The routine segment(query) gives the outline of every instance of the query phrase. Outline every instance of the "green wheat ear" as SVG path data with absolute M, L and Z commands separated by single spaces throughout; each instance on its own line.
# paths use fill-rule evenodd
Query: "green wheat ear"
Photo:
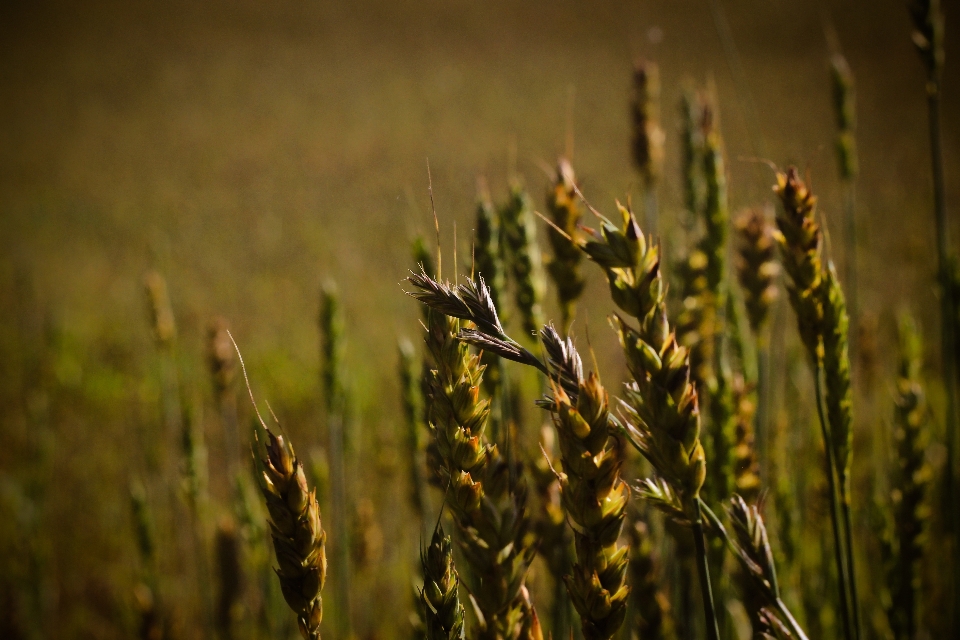
M 535 213 L 529 196 L 520 183 L 515 183 L 511 186 L 509 200 L 500 212 L 503 234 L 507 244 L 508 261 L 515 287 L 515 301 L 522 320 L 524 333 L 532 338 L 543 324 L 543 316 L 542 303 L 545 286 L 541 253 L 536 238 Z
M 574 240 L 578 232 L 577 227 L 582 217 L 573 168 L 567 159 L 561 158 L 558 162 L 553 184 L 547 195 L 547 209 L 555 228 L 548 229 L 548 237 L 553 253 L 553 258 L 548 266 L 548 271 L 554 283 L 561 312 L 562 330 L 568 332 L 574 316 L 576 302 L 584 290 L 585 281 L 580 271 L 581 253 Z
M 421 552 L 421 562 L 424 579 L 424 584 L 420 593 L 426 640 L 461 640 L 464 636 L 464 609 L 459 598 L 459 577 L 454 564 L 451 538 L 443 533 L 442 526 L 438 523 L 429 546 Z

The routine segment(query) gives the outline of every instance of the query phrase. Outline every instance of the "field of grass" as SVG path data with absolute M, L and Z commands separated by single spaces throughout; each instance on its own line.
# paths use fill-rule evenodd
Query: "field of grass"
M 176 638 L 204 637 L 203 582 L 212 580 L 212 530 L 231 509 L 233 489 L 205 358 L 207 327 L 213 317 L 225 317 L 243 354 L 257 400 L 268 400 L 290 438 L 307 460 L 327 445 L 320 374 L 319 294 L 322 282 L 336 281 L 344 309 L 344 361 L 350 401 L 351 485 L 371 503 L 349 517 L 371 531 L 372 557 L 355 559 L 354 630 L 363 638 L 406 638 L 421 531 L 409 507 L 396 343 L 403 336 L 420 345 L 419 307 L 403 293 L 414 235 L 434 233 L 426 178 L 428 159 L 447 275 L 469 273 L 477 176 L 485 176 L 497 202 L 505 200 L 509 175 L 519 172 L 541 212 L 553 164 L 574 132 L 573 160 L 583 194 L 602 211 L 641 191 L 629 147 L 632 63 L 641 56 L 660 63 L 666 156 L 660 199 L 662 225 L 675 231 L 683 209 L 678 105 L 684 83 L 715 84 L 727 162 L 731 210 L 773 202 L 774 173 L 759 158 L 806 171 L 825 213 L 828 251 L 843 268 L 842 192 L 835 156 L 826 23 L 834 29 L 857 80 L 860 174 L 857 182 L 861 358 L 855 365 L 858 458 L 857 531 L 867 537 L 885 482 L 872 477 L 889 466 L 894 376 L 897 363 L 896 317 L 909 309 L 922 325 L 934 427 L 929 458 L 944 459 L 935 241 L 923 69 L 912 47 L 910 19 L 902 2 L 798 2 L 744 0 L 611 3 L 521 2 L 185 3 L 5 3 L 0 15 L 0 439 L 0 637 L 120 638 L 138 633 L 134 588 L 144 578 L 130 508 L 130 481 L 146 483 L 157 531 L 160 583 Z M 178 331 L 174 356 L 184 402 L 195 408 L 209 448 L 209 542 L 196 544 L 179 486 L 180 435 L 164 430 L 165 358 L 154 345 L 142 286 L 149 269 L 166 278 Z M 772 322 L 785 420 L 797 409 L 812 460 L 819 442 L 808 400 L 812 391 L 785 293 Z M 601 271 L 585 265 L 587 286 L 574 329 L 585 355 L 588 335 L 611 395 L 628 373 L 606 317 L 613 309 Z M 943 100 L 947 204 L 953 214 L 960 203 L 960 30 L 955 7 L 947 3 Z M 863 548 L 863 607 L 869 638 L 887 633 L 867 540 Z M 922 626 L 932 636 L 946 624 L 933 605 L 950 608 L 941 591 L 931 595 Z M 711 6 L 724 7 L 737 56 L 724 49 Z M 677 232 L 665 238 L 666 263 L 678 262 L 685 250 Z M 246 401 L 237 403 L 242 436 L 251 433 L 252 408 Z M 254 637 L 253 613 L 239 613 L 244 637 Z M 544 567 L 535 563 L 530 584 L 548 585 Z M 516 370 L 530 399 L 538 383 Z M 545 315 L 559 319 L 551 289 Z M 329 537 L 328 496 L 319 496 Z M 260 588 L 248 575 L 245 598 Z

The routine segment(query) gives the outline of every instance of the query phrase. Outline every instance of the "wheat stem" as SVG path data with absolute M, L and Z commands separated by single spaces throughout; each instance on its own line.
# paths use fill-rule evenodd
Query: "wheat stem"
M 321 379 L 326 415 L 329 443 L 331 486 L 331 502 L 335 539 L 333 559 L 334 575 L 334 588 L 337 606 L 335 619 L 339 637 L 348 638 L 352 630 L 351 608 L 350 564 L 349 557 L 350 542 L 347 511 L 349 500 L 346 477 L 346 462 L 348 443 L 345 432 L 345 400 L 342 376 L 342 338 L 343 324 L 336 287 L 331 281 L 322 287 L 319 323 L 321 338 Z
M 828 480 L 831 509 L 831 521 L 834 546 L 834 552 L 839 584 L 841 614 L 845 636 L 849 640 L 855 638 L 851 617 L 851 610 L 849 600 L 849 590 L 847 572 L 848 566 L 845 560 L 843 538 L 841 533 L 840 498 L 837 485 L 837 474 L 835 457 L 831 446 L 830 427 L 823 407 L 824 403 L 823 384 L 823 367 L 819 361 L 816 365 L 815 378 L 815 392 L 818 417 L 824 442 L 825 456 L 825 471 Z
M 701 501 L 698 497 L 692 504 L 693 518 L 692 523 L 696 552 L 697 567 L 705 614 L 708 640 L 719 640 L 719 629 L 713 596 L 705 542 L 701 512 Z

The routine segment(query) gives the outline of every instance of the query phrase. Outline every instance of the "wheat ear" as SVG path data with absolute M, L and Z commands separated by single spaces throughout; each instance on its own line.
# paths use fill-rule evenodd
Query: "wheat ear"
M 473 578 L 470 591 L 480 618 L 480 639 L 536 640 L 542 637 L 538 620 L 524 587 L 524 577 L 535 552 L 527 538 L 528 521 L 525 515 L 525 490 L 495 446 L 485 443 L 484 432 L 489 414 L 489 402 L 479 397 L 483 369 L 478 355 L 471 353 L 467 344 L 456 339 L 459 322 L 433 309 L 428 317 L 426 343 L 436 368 L 432 371 L 427 396 L 431 428 L 437 442 L 434 473 L 447 485 L 446 502 L 458 527 L 461 547 Z
M 237 418 L 236 398 L 233 390 L 236 376 L 236 364 L 234 351 L 229 336 L 226 320 L 218 317 L 213 319 L 208 327 L 207 338 L 207 362 L 216 401 L 219 411 L 222 428 L 227 461 L 227 477 L 232 479 L 236 473 L 240 460 L 239 432 Z
M 622 311 L 638 320 L 640 326 L 633 328 L 619 314 L 613 318 L 633 381 L 626 386 L 624 409 L 628 419 L 626 427 L 631 439 L 652 465 L 659 477 L 646 482 L 642 494 L 656 506 L 674 515 L 682 514 L 693 526 L 708 638 L 715 640 L 719 637 L 704 540 L 699 494 L 707 472 L 704 450 L 700 442 L 700 417 L 697 390 L 690 380 L 689 352 L 677 343 L 666 313 L 665 295 L 660 268 L 659 248 L 648 244 L 632 212 L 618 205 L 621 221 L 620 227 L 601 217 L 601 230 L 585 229 L 589 236 L 581 245 L 586 254 L 606 272 L 613 300 Z
M 164 612 L 160 600 L 156 553 L 156 545 L 154 523 L 144 487 L 140 482 L 132 481 L 129 488 L 131 512 L 139 557 L 141 565 L 141 581 L 136 584 L 133 591 L 134 601 L 139 618 L 138 636 L 143 640 L 155 640 L 164 637 Z
M 425 636 L 427 640 L 461 640 L 464 636 L 464 609 L 459 598 L 459 576 L 454 565 L 452 544 L 450 537 L 445 535 L 442 528 L 438 522 L 427 550 L 421 551 L 421 562 L 424 579 L 424 583 L 420 596 L 425 624 Z
M 144 283 L 150 322 L 156 346 L 160 354 L 162 405 L 164 424 L 168 437 L 175 437 L 182 431 L 182 411 L 179 376 L 176 360 L 176 341 L 177 333 L 175 320 L 168 292 L 166 280 L 157 271 L 149 271 L 144 278 Z
M 474 277 L 482 277 L 487 284 L 493 305 L 498 308 L 504 295 L 505 281 L 504 241 L 499 217 L 484 182 L 480 181 L 478 188 L 476 211 L 476 224 L 473 249 Z M 491 424 L 491 441 L 499 443 L 505 442 L 502 426 L 509 423 L 508 406 L 501 394 L 506 376 L 501 359 L 492 351 L 484 351 L 480 360 L 485 368 L 483 379 L 483 389 L 491 400 L 492 407 Z
M 922 598 L 919 588 L 918 565 L 924 554 L 924 531 L 928 514 L 926 495 L 931 479 L 931 470 L 925 459 L 929 413 L 921 381 L 922 357 L 922 343 L 913 320 L 904 315 L 900 323 L 900 361 L 897 378 L 894 417 L 894 441 L 896 448 L 896 466 L 892 496 L 893 526 L 889 536 L 891 543 L 887 553 L 887 581 L 890 594 L 887 615 L 895 640 L 907 640 L 915 637 L 917 629 L 917 610 Z
M 608 396 L 595 373 L 578 381 L 578 393 L 572 398 L 558 385 L 554 391 L 554 423 L 557 430 L 562 468 L 560 475 L 562 503 L 573 528 L 577 559 L 571 575 L 564 577 L 574 605 L 580 615 L 584 640 L 608 640 L 616 634 L 625 619 L 629 590 L 626 581 L 628 547 L 617 544 L 625 517 L 629 491 L 620 477 L 620 469 L 623 463 L 622 450 L 611 438 L 608 426 Z M 571 340 L 566 340 L 566 350 L 578 359 Z
M 577 197 L 574 171 L 569 161 L 565 157 L 558 160 L 552 187 L 547 194 L 546 202 L 549 215 L 555 227 L 548 228 L 548 237 L 553 253 L 553 258 L 548 265 L 548 272 L 554 282 L 561 314 L 561 325 L 564 333 L 568 332 L 574 316 L 576 302 L 583 292 L 585 282 L 579 267 L 583 256 L 573 240 L 582 215 Z
M 738 280 L 743 291 L 747 316 L 751 330 L 758 341 L 768 320 L 771 307 L 778 297 L 778 291 L 776 281 L 779 274 L 779 266 L 775 259 L 776 247 L 773 236 L 773 228 L 762 208 L 754 208 L 741 213 L 734 223 L 738 238 L 736 245 L 735 264 Z
M 632 123 L 633 127 L 632 150 L 633 160 L 643 182 L 646 214 L 644 219 L 651 234 L 658 231 L 658 206 L 656 194 L 656 185 L 662 174 L 664 151 L 665 135 L 660 125 L 660 81 L 659 68 L 653 61 L 640 60 L 634 66 L 633 80 Z
M 325 550 L 326 535 L 321 526 L 319 506 L 314 491 L 309 489 L 302 465 L 290 444 L 264 427 L 263 432 L 256 435 L 256 459 L 260 480 L 260 485 L 270 518 L 269 524 L 278 566 L 276 570 L 283 595 L 289 607 L 296 613 L 300 632 L 304 640 L 319 640 L 323 612 L 321 594 L 327 575 L 327 562 Z
M 420 366 L 417 361 L 413 345 L 406 339 L 401 339 L 398 344 L 399 362 L 399 375 L 405 431 L 403 435 L 410 472 L 410 499 L 416 516 L 419 522 L 423 523 L 427 498 L 427 489 L 422 468 L 423 435 L 426 427 L 422 422 L 423 410 L 423 399 L 421 393 Z
M 539 541 L 538 552 L 543 559 L 553 580 L 553 601 L 551 609 L 551 632 L 554 637 L 566 637 L 570 634 L 573 608 L 567 593 L 564 577 L 570 573 L 573 564 L 572 531 L 567 525 L 567 516 L 562 504 L 561 484 L 555 471 L 560 465 L 556 442 L 556 430 L 550 425 L 542 425 L 540 433 L 540 448 L 543 455 L 536 455 L 528 467 L 538 498 L 538 508 L 534 520 L 537 537 Z
M 530 197 L 520 184 L 515 182 L 511 187 L 509 200 L 500 212 L 501 223 L 508 250 L 508 262 L 514 282 L 516 306 L 521 316 L 524 333 L 533 339 L 542 324 L 542 303 L 545 285 L 541 254 L 536 238 L 535 215 Z
M 845 546 L 841 516 L 842 486 L 838 486 L 840 475 L 837 445 L 841 440 L 841 433 L 834 433 L 822 403 L 826 361 L 824 342 L 828 339 L 833 343 L 829 360 L 834 365 L 833 374 L 838 378 L 842 376 L 840 369 L 845 349 L 838 334 L 841 328 L 838 323 L 845 313 L 840 310 L 842 294 L 831 275 L 832 284 L 824 285 L 825 274 L 832 273 L 824 270 L 821 259 L 822 245 L 822 231 L 816 219 L 816 198 L 792 167 L 785 172 L 778 172 L 774 190 L 781 202 L 782 214 L 777 219 L 778 231 L 775 235 L 784 268 L 789 278 L 788 289 L 791 304 L 797 317 L 799 332 L 813 369 L 818 413 L 825 450 L 825 471 L 829 485 L 831 520 L 840 593 L 840 604 L 845 636 L 849 640 L 857 637 L 856 615 L 852 598 L 849 551 Z M 844 389 L 836 389 L 832 392 L 836 410 L 840 407 L 839 396 L 845 396 Z M 826 327 L 824 303 L 831 304 L 831 325 Z M 842 419 L 837 431 L 843 431 L 845 423 Z
M 784 603 L 781 598 L 773 556 L 763 519 L 757 506 L 750 506 L 738 495 L 733 495 L 726 510 L 732 525 L 733 533 L 732 537 L 712 511 L 706 510 L 707 516 L 713 527 L 725 541 L 739 561 L 745 601 L 754 629 L 754 637 L 765 638 L 793 637 L 806 640 L 806 635 Z

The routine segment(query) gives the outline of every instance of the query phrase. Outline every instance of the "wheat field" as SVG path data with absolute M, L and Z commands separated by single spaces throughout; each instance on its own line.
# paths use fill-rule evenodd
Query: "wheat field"
M 0 15 L 0 400 L 0 636 L 12 638 L 527 638 L 571 636 L 578 638 L 952 638 L 957 628 L 957 504 L 949 463 L 958 427 L 950 417 L 952 354 L 945 341 L 928 110 L 929 61 L 911 35 L 922 26 L 899 0 L 803 3 L 743 0 L 612 3 L 536 2 L 182 3 L 6 3 Z M 960 186 L 960 73 L 956 6 L 943 1 L 945 55 L 939 83 L 948 259 L 955 254 Z M 839 127 L 833 83 L 841 51 L 855 80 L 854 117 Z M 462 307 L 464 296 L 485 300 L 479 274 L 494 291 L 499 324 Z M 478 193 L 501 246 L 489 258 L 478 220 Z M 856 145 L 857 170 L 845 167 L 836 142 L 845 124 Z M 635 241 L 633 219 L 645 242 L 611 264 L 606 247 Z M 484 511 L 467 500 L 462 472 L 485 491 Z M 638 113 L 637 98 L 658 79 L 659 95 Z M 481 433 L 466 464 L 457 438 Z M 681 467 L 657 447 L 682 442 Z M 637 145 L 652 144 L 654 159 L 637 163 Z M 405 293 L 427 290 L 432 311 Z M 829 484 L 823 461 L 833 460 L 838 487 Z M 569 160 L 570 180 L 556 174 L 559 157 Z

